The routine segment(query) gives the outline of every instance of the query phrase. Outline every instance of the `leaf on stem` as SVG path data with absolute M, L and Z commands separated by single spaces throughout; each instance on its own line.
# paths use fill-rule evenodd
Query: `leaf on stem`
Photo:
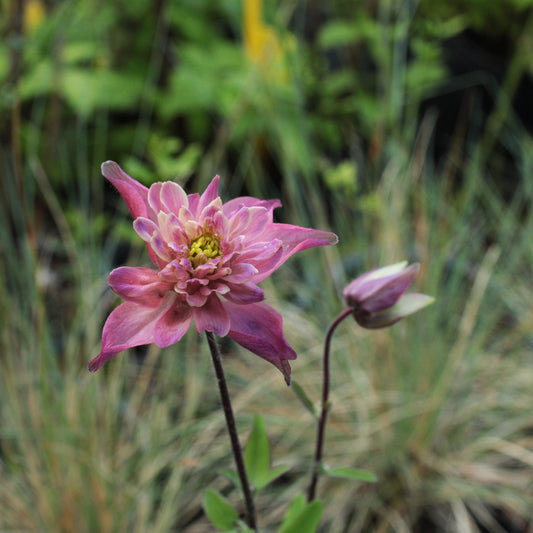
M 251 483 L 258 491 L 288 470 L 288 466 L 281 466 L 271 469 L 270 464 L 271 459 L 270 448 L 266 431 L 263 417 L 257 414 L 253 421 L 253 428 L 244 451 L 244 460 L 248 476 Z
M 234 531 L 239 520 L 239 516 L 237 512 L 229 502 L 224 497 L 214 490 L 208 489 L 204 494 L 202 503 L 207 516 L 213 525 L 221 531 Z
M 292 501 L 287 511 L 278 533 L 314 533 L 318 526 L 323 510 L 323 506 L 322 502 L 315 500 L 309 503 L 306 503 L 304 494 L 299 494 Z
M 267 436 L 263 417 L 257 414 L 253 420 L 253 428 L 244 451 L 244 460 L 247 473 L 252 484 L 257 487 L 259 483 L 269 471 L 270 467 L 270 448 Z

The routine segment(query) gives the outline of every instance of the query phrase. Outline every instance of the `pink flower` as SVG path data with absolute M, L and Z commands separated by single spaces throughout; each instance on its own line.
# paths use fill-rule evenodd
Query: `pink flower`
M 261 200 L 251 197 L 240 197 L 223 204 L 218 194 L 219 177 L 215 176 L 203 194 L 188 194 L 175 182 L 158 182 L 147 188 L 123 172 L 115 162 L 109 161 L 102 164 L 102 174 L 118 189 L 134 218 L 134 229 L 145 242 L 156 269 L 140 267 L 121 267 L 112 271 L 108 279 L 109 285 L 125 302 L 112 311 L 103 328 L 101 353 L 89 363 L 89 371 L 95 371 L 116 354 L 130 347 L 153 343 L 163 348 L 180 341 L 193 322 L 198 332 L 210 331 L 219 336 L 228 336 L 244 347 L 275 365 L 285 376 L 286 381 L 290 382 L 290 365 L 288 361 L 296 358 L 296 354 L 284 338 L 281 315 L 263 302 L 264 292 L 258 285 L 295 253 L 311 247 L 334 244 L 338 239 L 333 233 L 273 222 L 273 210 L 281 205 L 278 200 Z
M 407 267 L 407 261 L 373 270 L 357 278 L 348 285 L 342 293 L 348 306 L 353 308 L 353 315 L 358 324 L 364 328 L 375 329 L 392 325 L 406 316 L 415 312 L 430 304 L 435 300 L 431 296 L 420 294 L 405 294 L 405 292 L 416 276 L 419 269 L 418 262 Z

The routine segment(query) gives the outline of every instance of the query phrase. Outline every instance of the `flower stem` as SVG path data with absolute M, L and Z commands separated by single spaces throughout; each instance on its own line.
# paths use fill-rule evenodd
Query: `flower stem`
M 310 502 L 315 498 L 317 482 L 320 473 L 323 450 L 327 417 L 330 405 L 329 403 L 330 371 L 329 367 L 331 338 L 336 328 L 345 318 L 353 313 L 353 308 L 347 308 L 333 321 L 328 330 L 325 338 L 323 362 L 323 382 L 321 410 L 318 426 L 315 452 L 312 476 L 307 495 L 307 501 Z
M 255 531 L 257 531 L 256 518 L 256 513 L 252 493 L 246 471 L 242 451 L 239 440 L 234 416 L 229 393 L 223 369 L 220 352 L 213 333 L 206 331 L 207 338 L 217 379 L 223 408 L 234 457 L 245 500 L 247 525 Z

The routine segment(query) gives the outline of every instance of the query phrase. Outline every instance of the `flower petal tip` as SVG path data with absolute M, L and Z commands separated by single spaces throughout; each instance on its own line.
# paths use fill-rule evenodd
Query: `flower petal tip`
M 99 369 L 101 365 L 100 366 L 98 359 L 99 359 L 98 355 L 97 357 L 93 359 L 88 363 L 87 368 L 89 372 L 94 373 Z
M 109 160 L 102 163 L 101 168 L 102 175 L 107 178 L 112 177 L 116 177 L 112 175 L 122 170 L 120 166 L 115 162 L 111 160 Z
M 291 368 L 289 362 L 286 360 L 281 360 L 278 367 L 282 373 L 286 382 L 287 386 L 290 386 L 291 382 Z

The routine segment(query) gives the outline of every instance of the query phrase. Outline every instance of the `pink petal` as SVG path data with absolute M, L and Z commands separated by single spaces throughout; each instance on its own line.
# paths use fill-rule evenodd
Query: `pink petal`
M 119 267 L 111 272 L 108 278 L 108 282 L 114 292 L 124 299 L 147 307 L 154 308 L 160 306 L 166 294 L 173 287 L 169 283 L 162 281 L 155 270 L 143 267 Z
M 269 213 L 269 221 L 272 222 L 272 213 L 274 209 L 282 205 L 280 201 L 276 199 L 274 200 L 262 200 L 252 197 L 240 197 L 227 201 L 223 206 L 223 212 L 228 218 L 235 214 L 239 210 L 243 207 L 251 208 L 252 207 L 261 207 L 266 208 Z
M 137 234 L 146 242 L 150 242 L 155 233 L 159 233 L 159 228 L 157 224 L 153 221 L 147 218 L 143 217 L 139 217 L 134 220 L 133 227 Z
M 313 247 L 336 244 L 338 240 L 337 236 L 333 233 L 325 231 L 302 227 L 288 224 L 273 223 L 260 235 L 260 239 L 264 241 L 270 241 L 276 239 L 280 240 L 282 244 L 282 254 L 278 262 L 274 265 L 264 269 L 258 275 L 254 277 L 254 282 L 259 282 L 263 280 L 267 277 L 280 266 L 290 257 L 297 252 Z
M 353 301 L 356 305 L 371 313 L 386 309 L 394 305 L 405 292 L 416 276 L 419 269 L 419 264 L 415 263 L 399 273 L 393 274 L 386 277 L 368 280 L 354 290 L 351 283 L 343 292 L 349 304 Z
M 223 277 L 225 281 L 232 283 L 242 283 L 248 281 L 258 273 L 257 267 L 247 263 L 236 263 L 231 265 L 231 273 Z
M 203 293 L 199 291 L 197 291 L 191 294 L 185 294 L 186 300 L 188 306 L 198 308 L 203 307 L 206 303 L 209 295 Z
M 176 297 L 172 296 L 166 299 L 160 307 L 156 308 L 145 307 L 133 302 L 125 302 L 114 309 L 105 322 L 102 335 L 102 349 L 98 356 L 90 361 L 88 367 L 91 372 L 98 370 L 101 366 L 115 355 L 131 347 L 153 343 L 155 326 L 160 317 L 165 313 Z
M 141 216 L 146 217 L 150 216 L 150 210 L 147 202 L 148 188 L 138 182 L 126 174 L 116 162 L 112 161 L 107 161 L 102 164 L 101 169 L 103 176 L 110 181 L 119 192 L 126 203 L 133 217 L 136 218 Z
M 247 304 L 261 302 L 264 298 L 264 291 L 253 283 L 247 282 L 248 283 L 232 284 L 228 284 L 229 290 L 230 291 L 223 295 L 228 300 L 234 303 L 241 304 Z
M 198 215 L 200 215 L 206 206 L 207 206 L 214 200 L 218 197 L 218 192 L 219 178 L 217 174 L 212 180 L 202 195 L 200 196 L 196 213 Z
M 153 211 L 156 216 L 162 210 L 161 198 L 161 190 L 164 182 L 155 182 L 150 186 L 147 199 L 149 205 Z
M 360 289 L 371 281 L 376 280 L 387 280 L 391 278 L 391 276 L 402 273 L 406 268 L 408 264 L 407 260 L 401 262 L 383 267 L 376 268 L 361 275 L 356 278 L 345 288 L 344 293 L 347 294 L 359 294 Z
M 242 346 L 270 362 L 282 372 L 287 383 L 290 384 L 290 367 L 288 360 L 296 359 L 296 354 L 284 338 L 282 327 L 282 317 L 276 310 L 263 303 L 257 303 L 246 305 L 240 305 L 227 302 L 225 306 L 231 321 L 230 337 Z
M 243 206 L 242 208 L 236 211 L 228 218 L 229 224 L 228 234 L 229 238 L 233 238 L 239 235 L 244 235 L 246 241 L 253 242 L 254 239 L 263 232 L 266 227 L 273 220 L 266 208 L 260 206 L 248 207 Z
M 195 324 L 198 332 L 209 331 L 219 336 L 226 336 L 230 328 L 230 320 L 227 312 L 225 308 L 226 303 L 223 305 L 218 296 L 213 294 L 208 299 L 205 305 L 201 307 L 195 307 L 193 310 Z
M 423 294 L 411 293 L 402 296 L 395 305 L 382 311 L 374 313 L 368 313 L 356 310 L 354 312 L 354 316 L 357 322 L 363 327 L 369 329 L 376 329 L 390 326 L 407 316 L 416 312 L 434 302 L 434 298 Z
M 187 195 L 181 186 L 176 183 L 168 181 L 163 183 L 161 194 L 161 202 L 165 212 L 177 214 L 182 206 L 188 208 L 189 205 Z
M 197 213 L 198 209 L 199 199 L 200 201 L 200 195 L 197 193 L 193 193 L 188 195 L 188 204 L 189 204 L 188 208 L 191 213 Z
M 189 329 L 192 319 L 192 309 L 181 299 L 177 299 L 174 304 L 158 321 L 155 327 L 154 334 L 154 340 L 155 344 L 162 348 L 178 342 Z
M 239 236 L 248 225 L 250 221 L 250 210 L 243 206 L 242 208 L 232 213 L 230 217 L 227 217 L 228 221 L 228 237 Z M 227 204 L 223 205 L 223 209 Z

